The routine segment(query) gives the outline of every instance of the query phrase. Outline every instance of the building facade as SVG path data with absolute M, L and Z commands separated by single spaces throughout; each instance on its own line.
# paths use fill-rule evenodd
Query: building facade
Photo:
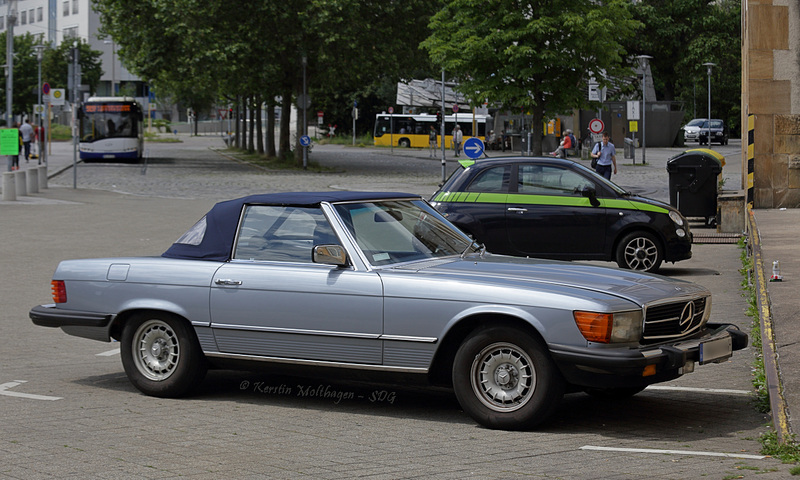
M 748 185 L 748 196 L 755 208 L 800 208 L 800 3 L 796 0 L 744 0 L 742 4 L 742 65 L 743 159 L 743 185 Z
M 143 82 L 124 67 L 116 54 L 116 46 L 112 39 L 97 37 L 100 26 L 99 15 L 93 11 L 90 0 L 0 0 L 0 32 L 6 32 L 8 28 L 9 9 L 16 13 L 16 21 L 13 29 L 15 37 L 28 33 L 40 37 L 43 43 L 56 47 L 63 42 L 79 38 L 94 50 L 102 52 L 101 58 L 103 73 L 98 91 L 90 93 L 103 96 L 110 96 L 125 93 L 138 97 L 141 101 L 146 93 Z M 54 88 L 66 88 L 66 85 L 50 85 Z

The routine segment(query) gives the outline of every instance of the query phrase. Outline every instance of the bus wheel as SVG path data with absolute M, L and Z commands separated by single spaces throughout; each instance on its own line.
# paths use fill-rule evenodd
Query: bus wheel
M 401 138 L 398 143 L 398 145 L 399 147 L 408 148 L 412 145 L 409 144 L 411 143 L 409 139 L 405 138 Z

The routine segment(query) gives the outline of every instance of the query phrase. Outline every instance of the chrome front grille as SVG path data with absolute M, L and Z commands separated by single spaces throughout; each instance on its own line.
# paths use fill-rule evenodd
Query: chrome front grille
M 645 313 L 643 339 L 645 343 L 652 343 L 684 336 L 693 332 L 701 326 L 704 317 L 706 306 L 706 297 L 650 306 L 645 306 Z

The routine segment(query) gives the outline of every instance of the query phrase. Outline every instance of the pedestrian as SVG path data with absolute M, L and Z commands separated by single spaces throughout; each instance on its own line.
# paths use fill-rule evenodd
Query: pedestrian
M 555 157 L 566 158 L 566 150 L 573 148 L 573 145 L 570 137 L 566 132 L 563 136 L 559 146 L 555 151 L 550 153 Z
M 437 138 L 436 129 L 434 125 L 430 125 L 429 136 L 430 158 L 434 158 L 437 148 Z
M 569 137 L 570 138 L 572 147 L 570 148 L 577 150 L 579 147 L 577 140 L 573 133 L 572 129 L 567 129 L 566 132 Z
M 463 137 L 462 131 L 458 125 L 456 125 L 453 130 L 452 135 L 453 147 L 455 151 L 455 155 L 457 158 L 460 154 Z
M 602 142 L 597 143 L 594 147 L 591 154 L 593 159 L 596 159 L 596 164 L 595 169 L 598 174 L 610 180 L 612 173 L 612 166 L 613 168 L 613 174 L 617 174 L 616 153 L 614 144 L 609 141 L 610 139 L 608 132 L 604 132 L 602 138 Z
M 19 154 L 15 155 L 11 155 L 11 171 L 19 170 Z M 19 146 L 17 150 L 19 151 L 23 144 L 23 139 L 22 134 L 19 123 L 15 121 L 13 127 L 18 130 Z
M 31 146 L 31 142 L 33 139 L 34 134 L 33 127 L 29 123 L 26 118 L 23 123 L 19 128 L 20 135 L 22 136 L 22 139 L 24 151 L 24 156 L 27 164 L 29 160 Z

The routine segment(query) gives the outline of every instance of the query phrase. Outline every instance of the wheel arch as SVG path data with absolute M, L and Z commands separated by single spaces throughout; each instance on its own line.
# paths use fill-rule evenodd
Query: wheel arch
M 109 333 L 110 337 L 120 342 L 125 324 L 133 317 L 141 314 L 168 315 L 186 323 L 189 327 L 193 327 L 186 316 L 168 309 L 154 308 L 132 308 L 121 312 L 114 317 L 110 326 Z M 190 328 L 190 331 L 194 332 L 194 328 Z
M 488 327 L 502 326 L 521 330 L 537 339 L 546 349 L 546 342 L 537 328 L 528 320 L 510 313 L 501 313 L 484 312 L 473 314 L 463 318 L 450 328 L 442 339 L 432 362 L 429 372 L 429 382 L 434 385 L 450 386 L 452 382 L 452 368 L 457 350 L 467 337 L 475 332 Z
M 616 253 L 620 243 L 624 237 L 631 233 L 641 231 L 651 234 L 656 238 L 659 244 L 658 246 L 665 255 L 666 251 L 666 242 L 662 235 L 658 230 L 647 224 L 636 223 L 628 225 L 621 229 L 616 235 L 612 244 L 610 252 L 610 257 L 613 261 L 616 257 Z

